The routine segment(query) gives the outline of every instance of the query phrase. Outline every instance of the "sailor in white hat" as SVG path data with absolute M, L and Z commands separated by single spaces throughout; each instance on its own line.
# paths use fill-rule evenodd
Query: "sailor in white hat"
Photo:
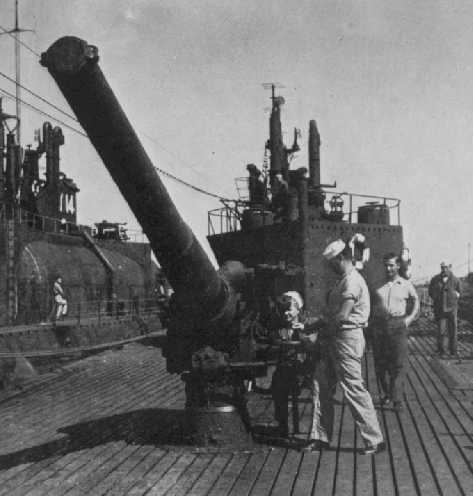
M 326 260 L 330 260 L 334 258 L 345 250 L 347 246 L 345 242 L 341 239 L 337 239 L 329 244 L 325 249 L 323 253 L 323 255 Z
M 327 361 L 329 356 L 333 362 L 335 374 L 329 372 L 330 367 L 323 363 L 320 369 L 324 370 L 324 377 L 315 375 L 313 390 L 313 415 L 310 438 L 313 442 L 314 449 L 320 449 L 328 446 L 332 433 L 334 412 L 332 401 L 332 392 L 338 381 L 355 419 L 365 445 L 364 454 L 374 454 L 383 447 L 383 438 L 371 397 L 363 382 L 361 364 L 365 347 L 363 328 L 366 324 L 370 313 L 370 297 L 366 283 L 353 264 L 353 247 L 341 239 L 337 239 L 329 244 L 322 254 L 334 272 L 340 276 L 328 294 L 327 303 L 327 330 L 330 336 L 322 355 L 322 362 Z

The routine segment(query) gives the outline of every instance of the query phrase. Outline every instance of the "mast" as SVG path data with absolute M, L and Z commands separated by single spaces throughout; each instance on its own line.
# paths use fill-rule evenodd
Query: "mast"
M 19 40 L 19 31 L 20 33 L 19 24 L 18 1 L 19 0 L 15 0 L 15 25 L 14 32 L 18 35 L 15 38 L 15 101 L 16 105 L 17 127 L 17 140 L 18 144 L 21 144 L 21 108 L 20 104 L 21 90 L 20 84 L 21 76 L 20 51 Z
M 14 51 L 15 55 L 15 99 L 17 123 L 16 128 L 17 144 L 21 146 L 21 71 L 20 48 L 20 33 L 28 31 L 32 33 L 32 29 L 22 29 L 19 25 L 19 13 L 18 0 L 15 0 L 15 25 L 13 29 L 0 33 L 0 35 L 7 34 L 11 35 L 15 41 L 15 47 Z

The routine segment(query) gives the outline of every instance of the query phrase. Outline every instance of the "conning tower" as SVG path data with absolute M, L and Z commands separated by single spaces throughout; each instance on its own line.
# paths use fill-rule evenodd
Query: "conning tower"
M 298 138 L 299 134 L 295 129 L 293 145 L 289 148 L 284 145 L 281 119 L 284 97 L 275 95 L 275 85 L 270 85 L 272 108 L 269 120 L 269 138 L 266 143 L 266 150 L 269 155 L 269 170 L 266 160 L 259 169 L 254 163 L 248 166 L 248 194 L 233 203 L 225 202 L 225 207 L 209 212 L 209 242 L 219 262 L 229 259 L 237 259 L 256 272 L 256 298 L 263 302 L 277 297 L 282 291 L 295 289 L 303 295 L 308 313 L 319 314 L 324 305 L 326 292 L 333 280 L 323 263 L 322 252 L 328 243 L 337 238 L 350 239 L 356 232 L 365 235 L 372 259 L 364 266 L 363 273 L 372 287 L 384 278 L 382 258 L 385 253 L 392 251 L 400 253 L 403 247 L 403 236 L 399 217 L 400 201 L 394 198 L 334 191 L 336 184 L 322 184 L 321 179 L 321 140 L 316 121 L 310 120 L 308 128 L 308 167 L 294 166 L 297 161 L 293 154 L 299 150 Z M 238 183 L 242 192 L 243 179 L 239 177 Z

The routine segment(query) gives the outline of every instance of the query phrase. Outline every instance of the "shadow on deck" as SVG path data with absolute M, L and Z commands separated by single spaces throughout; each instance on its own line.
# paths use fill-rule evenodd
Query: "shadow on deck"
M 69 367 L 66 372 L 0 405 L 0 494 L 59 495 L 67 494 L 120 495 L 132 494 L 253 495 L 273 494 L 288 495 L 330 494 L 357 495 L 473 495 L 473 363 L 472 328 L 463 322 L 460 331 L 460 360 L 440 360 L 434 356 L 435 336 L 433 322 L 424 318 L 417 322 L 410 335 L 407 380 L 404 397 L 406 407 L 402 413 L 378 407 L 378 416 L 386 439 L 387 451 L 371 457 L 360 456 L 361 440 L 348 407 L 339 394 L 335 409 L 334 437 L 330 449 L 320 452 L 301 451 L 309 432 L 311 409 L 308 390 L 304 390 L 299 407 L 301 433 L 283 441 L 276 435 L 271 399 L 267 389 L 269 381 L 262 381 L 249 398 L 249 408 L 257 444 L 254 450 L 240 451 L 202 449 L 189 446 L 184 427 L 184 393 L 180 378 L 167 374 L 159 349 L 130 344 L 122 350 L 90 357 Z M 366 383 L 375 401 L 379 394 L 372 354 L 368 351 L 365 362 Z

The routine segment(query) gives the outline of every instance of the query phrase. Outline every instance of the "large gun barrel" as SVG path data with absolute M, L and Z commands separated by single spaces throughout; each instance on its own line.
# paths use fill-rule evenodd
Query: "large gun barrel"
M 221 298 L 222 283 L 208 257 L 178 212 L 158 174 L 99 67 L 97 49 L 74 37 L 64 37 L 55 42 L 42 56 L 41 63 L 48 68 L 77 117 L 150 241 L 153 250 L 164 270 L 168 280 L 176 292 L 189 291 L 197 298 L 202 299 L 199 303 L 212 310 Z
M 98 64 L 98 50 L 81 39 L 68 36 L 58 40 L 41 56 L 41 64 L 46 67 L 55 80 L 144 231 L 150 241 L 153 250 L 169 282 L 175 291 L 179 305 L 189 321 L 198 322 L 205 327 L 205 323 L 220 318 L 229 304 L 229 290 L 227 279 L 217 272 L 191 230 L 182 219 L 152 163 L 104 76 Z M 176 364 L 175 371 L 183 368 Z

